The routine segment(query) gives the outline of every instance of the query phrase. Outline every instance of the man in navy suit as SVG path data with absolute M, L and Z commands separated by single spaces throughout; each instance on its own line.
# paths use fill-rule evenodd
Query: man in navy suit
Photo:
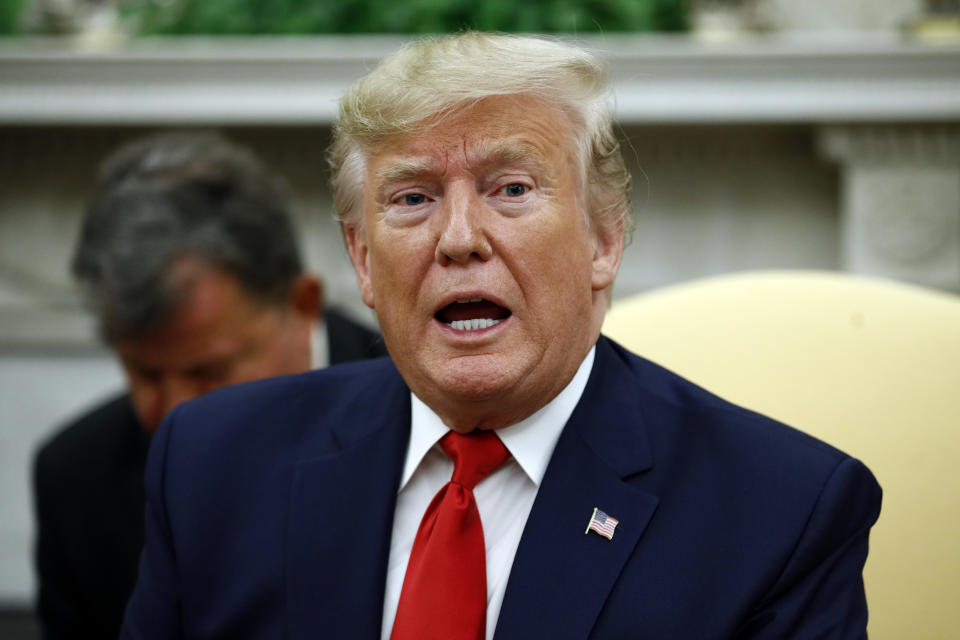
M 595 57 L 572 46 L 530 38 L 469 33 L 415 44 L 388 58 L 344 95 L 330 155 L 336 208 L 365 303 L 376 310 L 391 358 L 221 390 L 174 410 L 154 439 L 147 471 L 147 538 L 137 586 L 127 610 L 122 638 L 551 638 L 864 638 L 867 614 L 861 575 L 870 528 L 878 516 L 881 490 L 863 464 L 819 441 L 724 401 L 599 336 L 630 224 L 629 181 L 612 128 L 604 69 Z

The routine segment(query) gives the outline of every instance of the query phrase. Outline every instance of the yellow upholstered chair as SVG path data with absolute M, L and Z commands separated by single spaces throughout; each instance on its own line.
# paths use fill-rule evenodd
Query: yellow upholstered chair
M 760 272 L 717 277 L 669 287 L 616 302 L 608 314 L 603 332 L 632 350 L 733 401 L 800 428 L 866 462 L 885 490 L 881 515 L 871 535 L 871 548 L 865 571 L 871 640 L 960 639 L 960 298 L 907 285 L 840 274 L 812 272 Z

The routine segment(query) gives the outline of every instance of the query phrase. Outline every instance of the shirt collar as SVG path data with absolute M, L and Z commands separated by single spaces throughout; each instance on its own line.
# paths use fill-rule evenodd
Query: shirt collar
M 563 390 L 546 405 L 530 416 L 520 422 L 496 431 L 501 440 L 526 474 L 535 485 L 539 486 L 562 430 L 580 399 L 585 388 L 595 357 L 595 345 L 590 350 L 572 379 Z M 410 439 L 399 489 L 402 491 L 427 453 L 449 430 L 438 416 L 411 391 L 411 428 Z

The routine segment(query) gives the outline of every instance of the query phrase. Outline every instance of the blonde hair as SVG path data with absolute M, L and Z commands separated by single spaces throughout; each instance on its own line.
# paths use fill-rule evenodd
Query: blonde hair
M 518 95 L 530 96 L 561 107 L 570 117 L 575 129 L 575 144 L 582 160 L 587 212 L 593 222 L 610 231 L 621 225 L 626 234 L 634 228 L 630 207 L 630 181 L 613 128 L 606 68 L 597 57 L 581 49 L 552 40 L 511 35 L 468 32 L 462 34 L 412 42 L 382 61 L 379 66 L 353 84 L 340 101 L 339 113 L 328 158 L 331 169 L 336 219 L 346 225 L 362 225 L 361 206 L 366 154 L 374 153 L 394 138 L 441 121 L 445 115 L 491 96 Z

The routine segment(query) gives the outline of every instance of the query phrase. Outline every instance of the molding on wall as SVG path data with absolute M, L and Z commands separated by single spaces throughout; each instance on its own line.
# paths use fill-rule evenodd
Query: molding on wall
M 819 139 L 821 153 L 840 164 L 843 189 L 841 208 L 844 232 L 842 238 L 844 268 L 852 272 L 891 278 L 950 291 L 960 291 L 960 125 L 889 125 L 885 126 L 834 126 L 821 128 Z
M 960 124 L 939 124 L 935 125 L 863 126 L 830 126 L 821 128 L 818 142 L 822 153 L 828 158 L 842 163 L 862 165 L 899 165 L 910 163 L 925 165 L 936 164 L 960 164 Z
M 330 124 L 335 114 L 337 99 L 349 84 L 402 42 L 403 38 L 370 36 L 304 38 L 219 38 L 143 39 L 100 51 L 77 47 L 76 41 L 44 38 L 0 40 L 0 124 L 32 125 L 175 124 Z M 686 37 L 611 35 L 601 38 L 582 38 L 580 42 L 601 52 L 609 60 L 621 123 L 712 123 L 935 122 L 960 120 L 960 43 L 929 45 L 889 35 L 851 33 L 831 38 L 756 37 L 720 44 L 705 43 Z

